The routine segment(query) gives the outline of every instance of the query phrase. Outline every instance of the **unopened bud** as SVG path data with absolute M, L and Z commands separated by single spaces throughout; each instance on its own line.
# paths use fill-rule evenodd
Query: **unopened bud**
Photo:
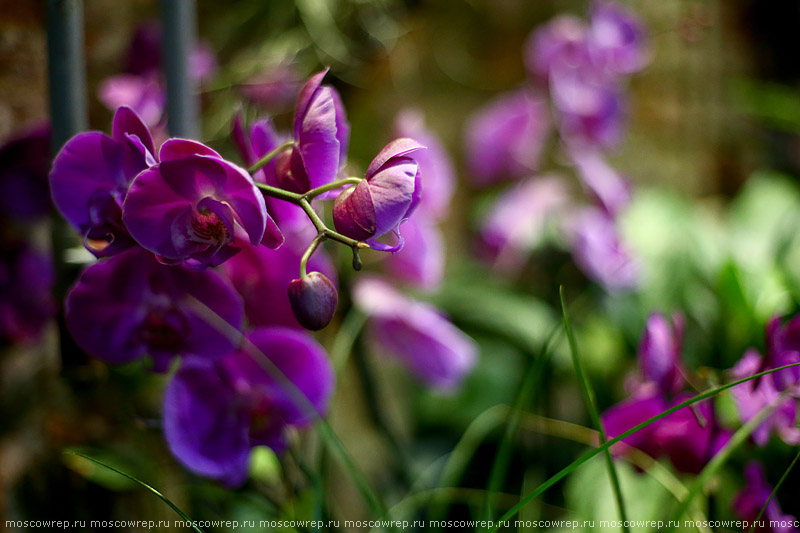
M 297 193 L 302 194 L 310 190 L 309 178 L 299 151 L 292 146 L 282 151 L 275 159 L 275 174 L 277 185 L 282 189 Z
M 315 271 L 302 278 L 292 280 L 288 287 L 288 295 L 295 318 L 304 328 L 314 331 L 324 328 L 331 320 L 337 308 L 338 300 L 338 295 L 334 284 L 323 274 Z

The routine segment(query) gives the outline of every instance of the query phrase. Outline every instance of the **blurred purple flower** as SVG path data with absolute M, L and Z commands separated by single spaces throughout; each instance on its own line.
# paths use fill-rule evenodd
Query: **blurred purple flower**
M 114 115 L 111 137 L 96 131 L 80 133 L 68 141 L 55 158 L 50 176 L 50 187 L 53 201 L 60 212 L 83 236 L 85 246 L 97 257 L 109 256 L 120 252 L 135 244 L 122 222 L 121 206 L 130 183 L 139 173 L 155 163 L 153 139 L 148 129 L 130 108 L 120 107 Z
M 264 156 L 288 139 L 277 132 L 271 119 L 267 118 L 255 121 L 248 132 L 245 128 L 240 113 L 233 118 L 232 138 L 246 166 L 251 166 Z M 278 199 L 267 197 L 265 201 L 269 213 L 284 233 L 296 236 L 298 240 L 305 242 L 311 240 L 316 234 L 316 230 L 308 217 L 300 206 Z M 275 159 L 253 174 L 254 181 L 276 187 L 279 186 L 275 172 Z
M 283 433 L 287 426 L 306 426 L 327 410 L 334 384 L 334 372 L 322 347 L 307 335 L 293 330 L 275 327 L 257 329 L 249 334 L 243 348 L 214 363 L 196 360 L 184 361 L 166 391 L 164 403 L 164 432 L 171 451 L 186 467 L 200 475 L 217 479 L 230 486 L 240 485 L 246 479 L 249 453 L 253 446 L 265 445 L 280 451 L 284 445 Z
M 166 102 L 166 91 L 163 80 L 162 67 L 162 31 L 159 23 L 151 21 L 140 25 L 133 34 L 127 55 L 125 72 L 105 79 L 99 84 L 98 97 L 107 108 L 114 110 L 121 106 L 128 106 L 135 110 L 146 124 L 161 136 L 164 127 L 163 118 Z M 195 81 L 202 82 L 207 81 L 217 72 L 217 61 L 214 52 L 206 42 L 198 40 L 188 59 L 189 74 Z
M 779 317 L 774 317 L 767 325 L 765 333 L 766 337 L 767 357 L 764 362 L 764 368 L 775 368 L 800 362 L 800 314 L 791 319 L 783 326 Z M 798 387 L 800 380 L 800 367 L 794 367 L 769 375 L 776 387 L 781 391 L 789 387 Z
M 23 221 L 29 221 L 47 214 L 51 206 L 47 178 L 49 170 L 51 133 L 49 124 L 43 124 L 14 136 L 0 148 L 0 210 L 5 216 Z
M 688 473 L 699 473 L 708 462 L 724 445 L 730 439 L 730 433 L 719 426 L 714 413 L 713 403 L 709 400 L 696 404 L 696 408 L 685 407 L 633 434 L 622 441 L 626 444 L 642 451 L 654 458 L 668 457 L 678 471 Z M 602 422 L 609 438 L 613 438 L 671 407 L 687 399 L 689 395 L 680 395 L 671 403 L 658 393 L 645 396 L 632 398 L 616 405 L 606 411 L 602 416 Z M 616 444 L 613 448 L 616 455 L 625 455 L 626 449 Z
M 238 87 L 243 96 L 252 102 L 271 110 L 281 110 L 291 105 L 302 82 L 299 74 L 293 64 L 280 64 L 266 69 Z
M 731 396 L 736 405 L 740 420 L 744 424 L 756 416 L 763 410 L 780 399 L 781 393 L 772 379 L 762 378 L 743 383 L 731 389 Z M 766 446 L 772 433 L 776 434 L 786 443 L 792 445 L 800 444 L 800 428 L 796 428 L 797 416 L 797 398 L 788 396 L 755 430 L 751 436 L 757 445 L 762 447 Z M 762 358 L 758 352 L 752 349 L 747 351 L 732 370 L 733 377 L 739 379 L 753 375 L 765 370 Z
M 745 487 L 738 492 L 732 504 L 732 508 L 736 515 L 750 523 L 754 522 L 772 493 L 773 489 L 768 483 L 762 465 L 755 461 L 751 461 L 746 465 L 744 473 L 745 477 Z M 761 533 L 769 532 L 784 533 L 790 533 L 798 530 L 790 525 L 797 522 L 795 517 L 782 512 L 776 499 L 772 499 L 768 505 L 755 531 Z
M 430 219 L 434 221 L 442 220 L 448 214 L 456 180 L 453 166 L 448 154 L 438 138 L 425 127 L 424 118 L 421 112 L 415 109 L 407 109 L 398 114 L 395 125 L 395 131 L 399 137 L 412 138 L 425 146 L 427 150 L 416 152 L 414 158 L 418 162 L 423 194 L 421 196 L 419 209 L 426 212 Z
M 577 67 L 588 63 L 590 59 L 587 47 L 587 37 L 588 29 L 585 23 L 578 18 L 570 15 L 563 15 L 555 18 L 544 26 L 535 30 L 530 36 L 525 47 L 525 64 L 529 72 L 546 83 L 553 68 L 565 66 Z
M 561 136 L 568 144 L 573 145 L 608 148 L 616 146 L 622 138 L 624 126 L 624 109 L 622 95 L 618 87 L 612 82 L 604 78 L 592 69 L 564 67 L 552 69 L 550 80 L 550 89 L 552 100 L 555 106 L 558 126 Z
M 387 283 L 376 279 L 362 278 L 357 283 L 352 292 L 354 304 L 369 317 L 369 332 L 375 352 L 395 358 L 428 385 L 444 390 L 451 390 L 457 387 L 474 365 L 477 357 L 477 347 L 473 341 L 445 318 L 433 306 L 413 300 L 397 292 Z
M 393 141 L 383 148 L 368 167 L 363 180 L 354 187 L 347 189 L 338 196 L 333 206 L 333 219 L 336 230 L 345 235 L 355 239 L 368 242 L 373 249 L 384 251 L 397 252 L 404 246 L 398 230 L 400 223 L 409 217 L 419 203 L 421 191 L 419 166 L 414 158 L 419 150 L 425 150 L 424 146 L 411 139 L 401 138 Z M 389 232 L 394 232 L 399 239 L 396 245 L 388 245 L 376 240 Z
M 350 129 L 340 97 L 334 88 L 320 85 L 328 70 L 326 69 L 310 78 L 301 90 L 295 109 L 293 138 L 295 144 L 281 153 L 275 161 L 276 178 L 279 186 L 284 189 L 299 193 L 327 184 L 335 180 L 345 163 Z
M 231 328 L 239 329 L 243 316 L 242 300 L 227 280 L 209 270 L 200 271 L 179 266 L 166 266 L 157 262 L 151 254 L 139 248 L 134 249 L 92 265 L 85 269 L 66 298 L 66 321 L 68 329 L 78 344 L 89 354 L 110 363 L 123 364 L 149 356 L 153 361 L 153 369 L 158 372 L 166 371 L 172 358 L 178 355 L 210 360 L 222 358 L 234 349 L 239 339 L 207 319 L 207 313 L 214 313 Z
M 681 361 L 681 354 L 685 321 L 683 315 L 679 313 L 674 314 L 671 322 L 662 314 L 653 313 L 648 318 L 639 346 L 639 361 L 642 375 L 647 380 L 656 384 L 658 389 L 663 396 L 669 397 L 680 391 L 684 387 L 683 368 Z
M 123 205 L 123 220 L 135 240 L 143 247 L 159 255 L 164 263 L 185 263 L 196 267 L 217 266 L 238 252 L 243 229 L 252 244 L 263 243 L 272 247 L 280 246 L 283 238 L 274 222 L 267 213 L 264 199 L 250 175 L 243 169 L 223 159 L 214 151 L 198 142 L 181 139 L 170 139 L 160 149 L 160 163 L 139 174 L 132 183 Z
M 591 6 L 591 17 L 588 35 L 588 49 L 594 64 L 612 75 L 625 75 L 634 73 L 642 69 L 649 62 L 649 55 L 646 44 L 645 29 L 643 23 L 635 14 L 616 3 L 603 0 L 598 0 Z
M 242 245 L 242 251 L 223 265 L 224 271 L 244 300 L 245 314 L 251 326 L 281 325 L 296 328 L 302 328 L 295 318 L 290 304 L 287 289 L 290 282 L 298 276 L 301 256 L 305 250 L 304 241 L 290 238 L 278 250 L 271 250 L 262 246 Z M 324 250 L 320 248 L 312 256 L 308 263 L 308 270 L 322 272 L 336 285 L 337 281 L 336 272 Z
M 563 181 L 556 176 L 542 176 L 521 181 L 501 194 L 481 227 L 481 237 L 495 268 L 503 272 L 511 272 L 520 268 L 538 243 L 542 240 L 547 224 L 558 218 L 569 202 L 569 193 Z
M 609 216 L 613 217 L 620 213 L 630 203 L 631 193 L 631 185 L 629 181 L 614 170 L 605 160 L 601 153 L 597 150 L 576 147 L 570 150 L 570 156 L 576 165 L 581 182 L 594 201 L 607 212 Z
M 37 339 L 47 322 L 55 315 L 57 307 L 51 292 L 56 279 L 51 257 L 25 244 L 16 244 L 3 251 L 0 263 L 0 340 L 14 342 L 29 342 Z
M 445 256 L 444 242 L 439 228 L 426 216 L 426 212 L 420 209 L 410 218 L 401 224 L 400 229 L 403 236 L 404 245 L 402 250 L 385 258 L 384 265 L 387 273 L 394 279 L 406 282 L 421 290 L 432 291 L 438 288 L 444 276 Z
M 128 106 L 134 110 L 148 127 L 153 128 L 160 127 L 166 103 L 166 93 L 158 75 L 137 76 L 128 74 L 121 74 L 107 78 L 101 82 L 98 91 L 98 96 L 101 102 L 109 109 L 113 110 L 123 106 Z
M 465 147 L 467 161 L 473 183 L 478 186 L 489 186 L 499 181 L 527 176 L 538 170 L 541 153 L 549 130 L 548 108 L 543 100 L 526 88 L 499 96 L 470 117 L 466 127 Z
M 632 288 L 638 283 L 639 272 L 636 262 L 620 242 L 617 229 L 613 220 L 603 211 L 593 208 L 587 208 L 578 213 L 572 221 L 573 245 L 573 257 L 580 268 L 590 277 L 610 290 L 618 290 Z

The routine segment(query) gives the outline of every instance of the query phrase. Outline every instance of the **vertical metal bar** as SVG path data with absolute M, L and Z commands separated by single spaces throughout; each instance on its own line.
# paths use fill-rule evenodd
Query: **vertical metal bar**
M 83 7 L 82 0 L 46 0 L 46 7 L 49 94 L 52 129 L 52 147 L 54 155 L 70 137 L 87 128 L 88 121 L 85 70 L 83 43 Z
M 167 118 L 169 133 L 174 136 L 196 138 L 199 132 L 198 120 L 199 112 L 199 103 L 193 80 L 189 71 L 189 57 L 195 47 L 197 18 L 195 0 L 161 0 L 163 35 L 163 67 L 167 85 Z

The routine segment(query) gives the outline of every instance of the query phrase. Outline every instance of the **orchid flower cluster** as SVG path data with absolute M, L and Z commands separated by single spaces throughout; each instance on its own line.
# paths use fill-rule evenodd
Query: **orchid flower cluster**
M 609 409 L 602 415 L 602 423 L 609 437 L 614 437 L 692 396 L 687 388 L 703 381 L 685 366 L 681 359 L 685 321 L 682 314 L 675 314 L 670 318 L 656 312 L 648 318 L 639 346 L 639 372 L 628 379 L 629 398 Z M 697 474 L 730 441 L 732 432 L 722 426 L 716 415 L 714 399 L 708 399 L 691 408 L 687 406 L 627 437 L 611 449 L 616 456 L 624 456 L 635 448 L 654 458 L 667 457 L 679 472 Z M 745 424 L 766 410 L 767 416 L 752 432 L 752 443 L 763 448 L 774 434 L 791 447 L 800 444 L 800 431 L 797 427 L 800 392 L 800 372 L 791 367 L 733 387 L 730 393 L 741 423 Z M 775 316 L 766 326 L 767 357 L 763 357 L 754 349 L 748 350 L 730 372 L 731 378 L 744 378 L 760 372 L 800 362 L 800 316 L 796 316 L 784 324 Z M 754 521 L 772 491 L 765 478 L 763 466 L 757 461 L 752 461 L 745 466 L 746 487 L 738 493 L 733 503 L 733 509 L 743 520 Z M 783 515 L 776 500 L 771 500 L 766 509 L 766 520 L 792 523 L 794 517 Z
M 625 129 L 625 81 L 648 63 L 649 58 L 643 24 L 632 12 L 613 2 L 598 0 L 592 5 L 588 23 L 572 15 L 561 15 L 532 33 L 525 47 L 525 64 L 530 81 L 514 91 L 498 96 L 469 120 L 465 142 L 473 184 L 481 188 L 511 180 L 515 185 L 503 192 L 482 225 L 481 236 L 497 270 L 508 272 L 521 267 L 529 252 L 541 241 L 550 219 L 563 217 L 576 263 L 588 276 L 611 290 L 634 286 L 637 279 L 636 265 L 620 238 L 616 221 L 630 200 L 630 183 L 609 165 L 604 154 L 619 145 Z M 560 141 L 564 155 L 571 163 L 593 203 L 591 207 L 572 207 L 569 193 L 560 176 L 543 173 L 542 159 L 552 131 Z
M 66 325 L 77 342 L 88 354 L 117 365 L 146 359 L 154 372 L 167 372 L 181 358 L 164 396 L 164 434 L 171 450 L 186 467 L 200 474 L 234 486 L 245 480 L 251 447 L 264 444 L 280 451 L 285 445 L 287 427 L 304 427 L 326 412 L 332 393 L 335 375 L 324 349 L 301 328 L 315 330 L 327 326 L 337 308 L 336 273 L 319 245 L 331 239 L 352 249 L 355 269 L 360 269 L 360 250 L 371 249 L 396 252 L 404 245 L 398 229 L 421 202 L 421 172 L 415 158 L 425 147 L 408 137 L 392 141 L 373 159 L 363 178 L 342 178 L 350 130 L 338 92 L 322 83 L 327 70 L 310 78 L 299 93 L 291 137 L 279 136 L 269 119 L 256 122 L 248 133 L 238 118 L 232 135 L 249 170 L 227 160 L 210 147 L 194 140 L 170 138 L 157 147 L 148 127 L 131 107 L 119 107 L 114 116 L 111 135 L 96 131 L 80 133 L 68 141 L 56 157 L 50 175 L 51 196 L 58 210 L 82 236 L 85 247 L 100 260 L 86 267 L 66 298 Z M 319 199 L 334 199 L 332 230 L 315 207 Z M 418 322 L 444 320 L 424 307 L 402 318 Z M 387 310 L 374 311 L 392 323 L 404 309 L 401 302 Z M 411 364 L 423 368 L 430 363 L 421 359 Z M 452 351 L 447 338 L 438 342 Z M 378 239 L 392 233 L 389 243 Z

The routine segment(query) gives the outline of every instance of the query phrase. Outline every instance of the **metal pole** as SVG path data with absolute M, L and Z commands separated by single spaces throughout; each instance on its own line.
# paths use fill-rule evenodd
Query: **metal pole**
M 195 47 L 197 18 L 195 0 L 161 0 L 163 28 L 163 67 L 167 85 L 167 121 L 171 136 L 197 138 L 199 131 L 199 104 L 193 80 L 189 71 L 189 57 Z
M 87 128 L 88 120 L 83 42 L 83 7 L 82 0 L 46 0 L 47 47 L 50 111 L 52 127 L 52 148 L 54 155 L 70 137 Z

